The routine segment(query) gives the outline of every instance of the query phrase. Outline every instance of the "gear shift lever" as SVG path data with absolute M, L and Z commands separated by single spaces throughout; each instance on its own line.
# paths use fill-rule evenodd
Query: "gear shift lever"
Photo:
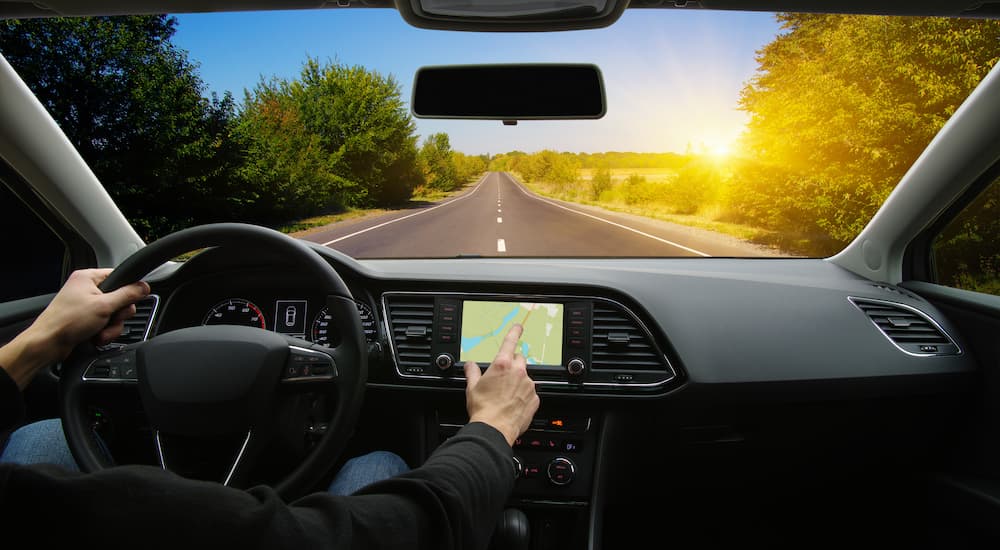
M 489 548 L 493 550 L 529 550 L 530 542 L 530 534 L 529 521 L 526 515 L 522 510 L 515 508 L 506 508 L 503 513 L 494 531 Z

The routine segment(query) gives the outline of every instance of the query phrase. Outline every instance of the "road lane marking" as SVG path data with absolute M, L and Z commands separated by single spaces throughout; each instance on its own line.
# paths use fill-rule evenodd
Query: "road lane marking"
M 666 239 L 661 238 L 631 227 L 587 213 L 564 206 L 552 201 L 530 193 L 518 184 L 514 185 L 524 194 L 530 198 L 538 200 L 559 208 L 609 224 L 632 232 L 660 242 L 668 245 L 676 247 L 703 257 L 711 257 L 711 255 Z
M 398 218 L 340 237 L 321 244 L 327 246 L 367 232 L 376 229 L 386 226 L 390 224 L 420 215 L 437 209 L 446 206 L 450 205 L 465 199 L 475 194 L 486 180 L 485 176 L 474 189 L 465 195 L 445 203 Z
M 502 217 L 497 217 L 497 223 L 500 224 L 502 223 Z
M 502 209 L 498 209 L 497 211 L 498 213 L 502 213 Z
M 500 252 L 506 252 L 506 247 L 505 240 L 501 238 L 497 240 L 497 251 Z

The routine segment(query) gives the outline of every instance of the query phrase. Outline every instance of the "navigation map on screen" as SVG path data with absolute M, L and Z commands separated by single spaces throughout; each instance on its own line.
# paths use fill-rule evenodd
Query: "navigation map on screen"
M 529 365 L 560 365 L 562 361 L 563 321 L 563 304 L 549 303 L 507 302 L 489 301 L 463 301 L 460 360 L 490 363 L 495 357 L 505 336 L 513 324 L 520 323 L 525 328 L 516 351 L 524 356 Z

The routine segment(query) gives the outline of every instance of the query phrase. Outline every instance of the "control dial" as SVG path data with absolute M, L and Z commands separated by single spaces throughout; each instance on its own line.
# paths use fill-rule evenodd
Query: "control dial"
M 442 371 L 447 371 L 454 364 L 454 360 L 453 356 L 447 353 L 440 353 L 435 359 L 434 364 Z
M 574 376 L 580 376 L 585 372 L 586 368 L 586 364 L 579 358 L 573 358 L 568 362 L 567 367 L 567 371 L 569 375 Z
M 575 465 L 570 459 L 563 457 L 556 457 L 547 465 L 547 475 L 550 482 L 555 485 L 560 486 L 568 485 L 573 482 L 575 475 Z

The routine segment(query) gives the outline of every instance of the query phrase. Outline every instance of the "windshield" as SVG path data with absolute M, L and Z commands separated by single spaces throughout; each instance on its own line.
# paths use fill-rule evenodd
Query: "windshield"
M 570 257 L 824 257 L 839 251 L 858 234 L 932 138 L 994 64 L 1000 51 L 998 22 L 960 19 L 631 10 L 607 29 L 548 33 L 475 33 L 420 30 L 407 26 L 395 10 L 354 9 L 104 18 L 10 20 L 0 22 L 0 51 L 43 103 L 142 237 L 151 240 L 188 226 L 222 220 L 262 224 L 363 258 L 517 256 Z M 415 119 L 408 110 L 414 72 L 426 65 L 550 62 L 595 63 L 604 75 L 608 113 L 599 120 L 501 122 Z

